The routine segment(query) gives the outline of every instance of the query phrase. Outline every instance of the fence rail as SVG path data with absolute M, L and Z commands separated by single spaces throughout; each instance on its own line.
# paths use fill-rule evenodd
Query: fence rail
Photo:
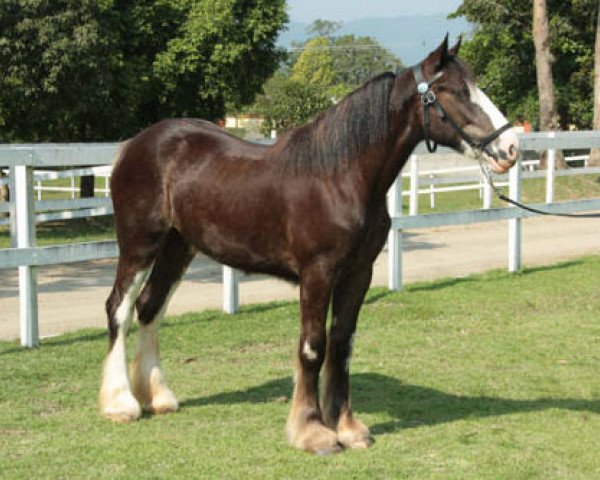
M 33 170 L 57 167 L 73 167 L 81 175 L 107 171 L 119 149 L 119 144 L 89 144 L 0 145 L 0 166 L 10 167 L 9 184 L 12 190 L 12 201 L 8 204 L 0 204 L 0 212 L 9 212 L 16 245 L 14 249 L 0 249 L 0 268 L 19 268 L 19 281 L 21 344 L 30 347 L 38 344 L 36 270 L 37 266 L 111 258 L 118 256 L 118 247 L 115 241 L 94 242 L 44 247 L 35 247 L 35 223 L 41 221 L 111 214 L 112 206 L 109 198 L 34 201 L 36 177 Z M 420 182 L 416 158 L 424 151 L 421 145 L 411 158 L 411 190 L 402 193 L 402 180 L 398 178 L 390 191 L 388 201 L 392 224 L 388 240 L 389 288 L 395 290 L 402 288 L 402 230 L 407 229 L 507 220 L 509 233 L 509 272 L 520 269 L 521 219 L 535 215 L 512 207 L 491 209 L 487 201 L 487 209 L 440 214 L 417 215 L 418 193 L 431 193 L 432 187 L 450 183 L 476 182 L 476 188 L 486 189 L 476 175 L 445 178 L 428 178 L 429 189 L 419 189 Z M 547 192 L 546 203 L 540 206 L 549 211 L 560 213 L 600 210 L 600 199 L 553 203 L 553 184 L 556 176 L 589 173 L 600 173 L 600 168 L 555 172 L 553 164 L 555 149 L 585 149 L 600 146 L 600 131 L 588 132 L 559 132 L 526 134 L 520 136 L 522 150 L 548 150 Z M 224 265 L 223 309 L 231 314 L 238 309 L 238 273 Z M 509 196 L 519 201 L 522 178 L 537 178 L 543 176 L 540 172 L 523 173 L 519 165 L 508 174 Z M 402 216 L 402 195 L 410 196 L 410 216 Z M 38 172 L 37 181 L 42 177 L 49 179 L 69 174 L 60 172 Z M 486 198 L 491 192 L 484 191 L 484 207 Z M 443 154 L 448 149 L 439 149 Z M 427 171 L 420 174 L 432 175 Z

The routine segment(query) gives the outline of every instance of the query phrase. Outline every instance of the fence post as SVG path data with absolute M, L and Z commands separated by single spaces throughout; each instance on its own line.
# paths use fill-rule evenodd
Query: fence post
M 17 248 L 17 235 L 16 204 L 15 200 L 16 196 L 15 177 L 15 167 L 11 166 L 9 169 L 9 188 L 10 216 L 10 237 L 11 241 L 10 244 L 11 248 Z
M 508 268 L 509 272 L 514 273 L 518 271 L 521 267 L 521 218 L 508 219 Z M 521 202 L 521 165 L 519 159 L 509 172 L 509 198 Z
M 389 290 L 396 291 L 402 290 L 403 286 L 402 271 L 402 246 L 403 234 L 402 230 L 391 228 L 388 235 L 388 286 Z M 392 185 L 388 193 L 388 210 L 390 217 L 394 218 L 402 215 L 402 177 L 400 173 Z
M 234 268 L 224 265 L 223 266 L 223 310 L 229 314 L 235 314 L 239 309 L 239 274 Z
M 26 248 L 35 246 L 35 222 L 34 199 L 33 167 L 24 165 L 17 165 L 14 169 L 14 202 L 16 214 L 16 230 L 17 248 Z M 34 347 L 39 344 L 38 315 L 37 288 L 37 277 L 36 266 L 19 266 L 19 295 L 20 317 L 21 346 Z
M 482 182 L 482 187 L 483 193 L 482 191 L 483 201 L 483 209 L 487 209 L 486 210 L 491 208 L 492 198 L 492 191 L 491 187 L 489 183 L 485 178 Z
M 417 155 L 410 155 L 410 192 L 409 211 L 409 215 L 413 216 L 418 214 L 418 193 L 419 187 L 418 168 Z
M 547 151 L 547 170 L 546 193 L 546 203 L 553 203 L 554 199 L 555 180 L 556 158 L 556 149 L 552 149 Z M 548 138 L 555 138 L 555 132 L 549 132 Z

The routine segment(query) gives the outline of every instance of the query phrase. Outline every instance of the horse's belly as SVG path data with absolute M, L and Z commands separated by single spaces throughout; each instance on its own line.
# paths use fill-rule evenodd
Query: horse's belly
M 292 281 L 297 281 L 298 275 L 294 260 L 287 248 L 285 240 L 274 226 L 257 221 L 252 223 L 247 216 L 243 222 L 226 221 L 226 214 L 217 223 L 206 218 L 202 220 L 195 218 L 176 226 L 198 251 L 219 262 L 250 273 L 262 273 L 274 275 Z

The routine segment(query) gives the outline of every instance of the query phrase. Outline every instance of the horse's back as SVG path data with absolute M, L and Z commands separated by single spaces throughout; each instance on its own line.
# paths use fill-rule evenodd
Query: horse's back
M 253 146 L 234 137 L 218 126 L 206 120 L 181 118 L 165 120 L 149 126 L 126 142 L 114 166 L 111 181 L 111 188 L 116 208 L 134 198 L 138 200 L 148 195 L 155 199 L 163 196 L 165 187 L 172 181 L 171 177 L 183 171 L 187 175 L 186 171 L 199 165 L 216 160 L 222 160 L 225 152 L 244 149 L 255 155 L 260 146 Z

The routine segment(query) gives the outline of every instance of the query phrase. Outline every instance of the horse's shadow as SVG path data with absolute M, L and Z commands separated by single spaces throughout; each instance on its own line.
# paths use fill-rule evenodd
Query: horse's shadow
M 370 426 L 373 435 L 391 432 L 401 429 L 435 425 L 468 418 L 478 418 L 504 415 L 513 413 L 534 412 L 555 408 L 576 411 L 586 411 L 592 413 L 600 413 L 600 401 L 569 398 L 541 398 L 530 400 L 518 400 L 498 397 L 457 395 L 422 386 L 405 384 L 395 378 L 379 374 L 364 373 L 352 375 L 353 406 L 356 413 L 387 413 L 392 419 L 386 422 Z M 291 394 L 292 384 L 290 378 L 281 378 L 251 388 L 204 397 L 185 399 L 180 403 L 183 408 L 208 405 L 246 403 L 264 403 L 281 400 Z

